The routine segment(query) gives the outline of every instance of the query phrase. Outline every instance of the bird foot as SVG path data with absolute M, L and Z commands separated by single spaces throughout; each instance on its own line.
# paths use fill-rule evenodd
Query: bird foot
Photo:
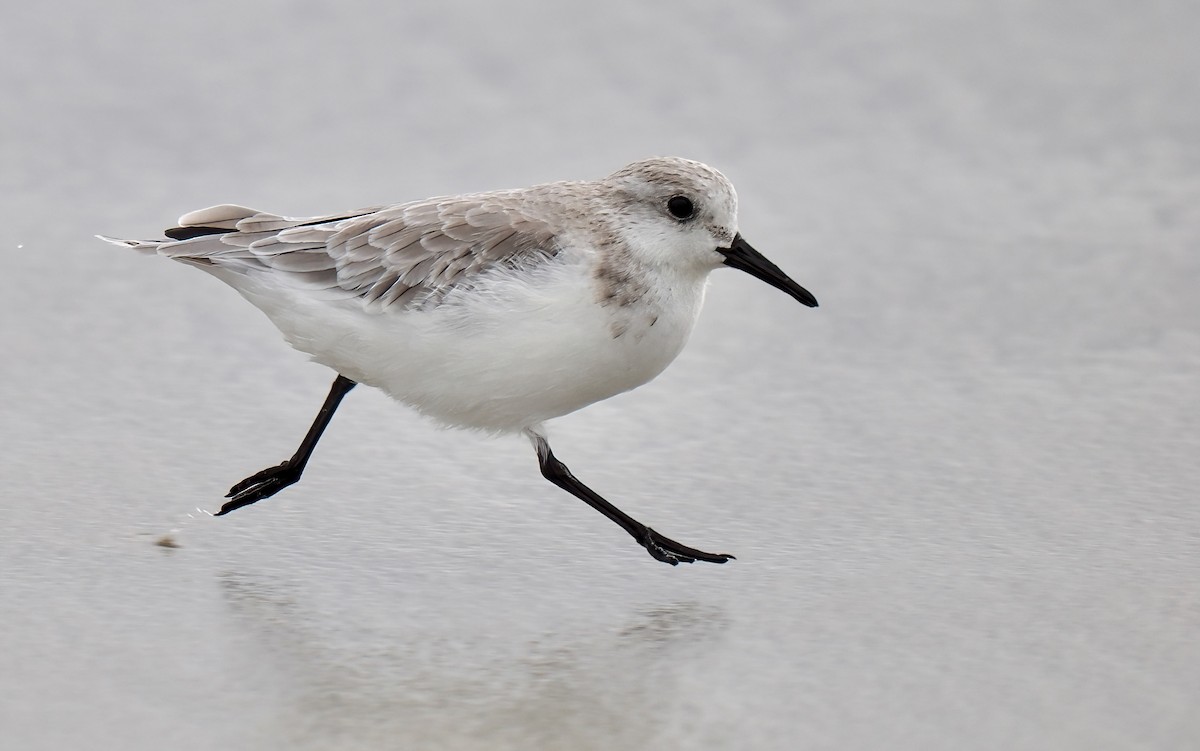
M 302 467 L 294 467 L 289 459 L 278 465 L 267 468 L 244 479 L 233 486 L 226 495 L 230 500 L 224 504 L 216 516 L 224 515 L 232 511 L 272 496 L 299 480 L 302 472 Z
M 713 563 L 721 564 L 736 558 L 728 554 L 713 554 L 698 550 L 684 545 L 662 535 L 646 526 L 644 538 L 638 540 L 654 559 L 673 565 L 681 563 L 692 563 L 698 560 Z

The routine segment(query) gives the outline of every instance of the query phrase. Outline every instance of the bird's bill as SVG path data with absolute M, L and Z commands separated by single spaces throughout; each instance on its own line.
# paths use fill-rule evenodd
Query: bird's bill
M 818 303 L 813 295 L 790 278 L 779 268 L 746 242 L 739 233 L 735 237 L 729 248 L 717 248 L 718 252 L 725 256 L 724 264 L 733 268 L 741 270 L 785 292 L 806 306 L 817 307 Z

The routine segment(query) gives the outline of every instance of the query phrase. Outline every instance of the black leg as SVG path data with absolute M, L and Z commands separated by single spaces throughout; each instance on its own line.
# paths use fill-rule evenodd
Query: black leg
M 235 484 L 226 496 L 229 500 L 215 516 L 220 516 L 263 499 L 270 497 L 299 480 L 306 465 L 316 445 L 344 396 L 358 384 L 338 374 L 325 401 L 304 439 L 293 456 L 280 464 L 263 470 Z
M 541 471 L 544 477 L 599 511 L 624 529 L 657 560 L 676 565 L 681 562 L 691 563 L 698 560 L 716 563 L 723 563 L 735 557 L 727 554 L 713 554 L 688 547 L 663 536 L 626 514 L 589 488 L 576 478 L 565 465 L 554 456 L 545 437 L 531 433 L 538 454 Z

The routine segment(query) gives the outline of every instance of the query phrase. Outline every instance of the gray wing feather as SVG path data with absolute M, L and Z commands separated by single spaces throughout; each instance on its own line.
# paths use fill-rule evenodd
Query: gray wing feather
M 289 285 L 311 290 L 325 290 L 340 298 L 355 297 L 371 310 L 436 304 L 451 291 L 492 268 L 533 264 L 557 254 L 559 247 L 549 223 L 529 215 L 515 196 L 489 194 L 440 199 L 369 209 L 326 217 L 308 218 L 285 217 L 234 205 L 217 206 L 189 213 L 180 219 L 180 229 L 213 229 L 213 233 L 159 244 L 158 253 L 197 264 L 222 267 L 244 273 L 270 273 Z
M 252 217 L 260 213 L 256 210 L 237 205 L 226 204 L 206 208 L 191 212 L 180 218 L 179 223 L 180 227 L 210 227 L 228 229 L 235 229 L 239 221 Z

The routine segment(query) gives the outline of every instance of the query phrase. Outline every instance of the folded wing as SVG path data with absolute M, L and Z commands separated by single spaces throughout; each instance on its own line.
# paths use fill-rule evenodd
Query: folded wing
M 495 194 L 429 200 L 313 218 L 285 217 L 235 205 L 220 205 L 192 212 L 180 218 L 179 226 L 165 231 L 168 241 L 123 243 L 141 250 L 148 250 L 211 270 L 221 269 L 248 275 L 269 273 L 277 283 L 328 293 L 335 298 L 358 298 L 367 309 L 380 311 L 396 306 L 407 308 L 435 304 L 455 288 L 498 266 L 518 267 L 541 262 L 559 252 L 554 233 L 545 222 L 527 215 L 517 200 Z

